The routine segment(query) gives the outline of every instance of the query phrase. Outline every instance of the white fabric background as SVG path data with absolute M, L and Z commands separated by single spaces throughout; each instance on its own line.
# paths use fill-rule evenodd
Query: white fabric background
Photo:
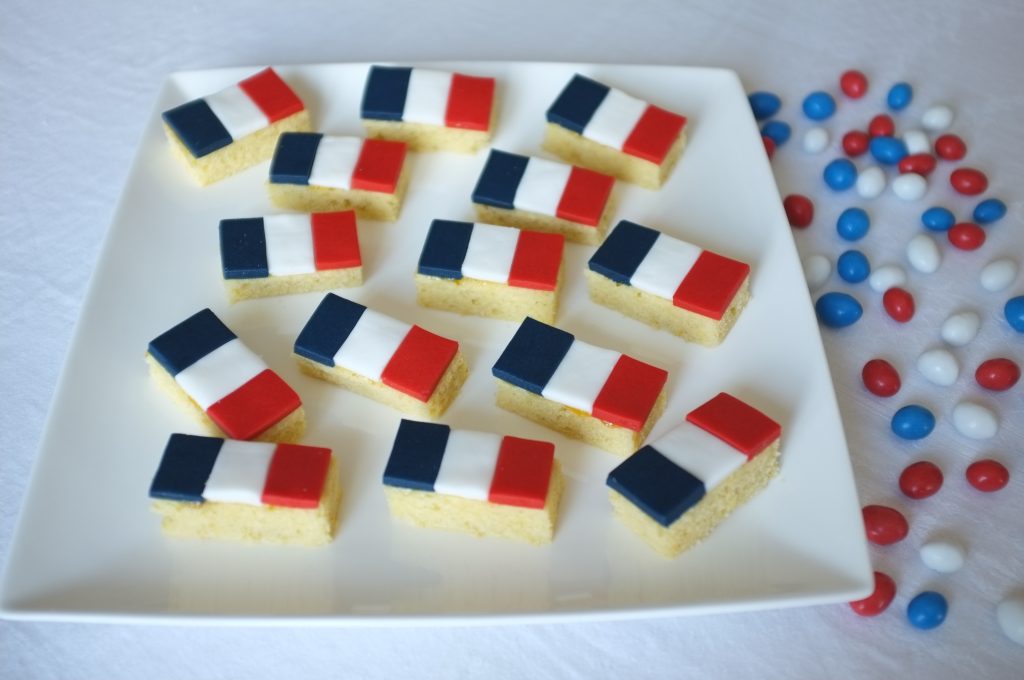
M 713 617 L 471 628 L 329 629 L 192 628 L 0 622 L 0 677 L 41 678 L 188 676 L 211 677 L 697 677 L 817 678 L 822 676 L 976 678 L 1018 677 L 1024 653 L 997 630 L 993 607 L 1006 595 L 1024 591 L 1021 385 L 1006 395 L 983 395 L 973 383 L 973 369 L 983 357 L 1003 355 L 1024 363 L 1023 336 L 1011 332 L 999 312 L 1006 298 L 1024 292 L 1023 276 L 1005 294 L 988 294 L 977 285 L 977 270 L 1001 251 L 1024 255 L 1021 190 L 1024 174 L 1020 111 L 1024 110 L 1024 6 L 1015 0 L 981 3 L 949 0 L 924 3 L 674 2 L 472 2 L 272 2 L 158 3 L 7 2 L 0 28 L 0 390 L 0 555 L 6 555 L 58 374 L 94 263 L 158 86 L 171 71 L 238 65 L 345 61 L 459 59 L 553 60 L 724 66 L 735 69 L 749 89 L 774 89 L 786 99 L 781 117 L 795 125 L 796 138 L 775 157 L 781 193 L 799 190 L 817 197 L 818 217 L 811 229 L 797 235 L 799 250 L 837 255 L 843 248 L 833 230 L 835 216 L 854 199 L 828 194 L 818 176 L 827 156 L 809 157 L 799 150 L 800 98 L 812 89 L 835 89 L 843 69 L 858 66 L 872 76 L 875 105 L 891 82 L 906 79 L 915 85 L 918 99 L 908 118 L 934 100 L 954 106 L 973 164 L 984 169 L 1011 210 L 981 252 L 949 253 L 938 275 L 911 277 L 921 310 L 913 323 L 899 330 L 881 314 L 878 296 L 856 287 L 866 308 L 865 321 L 843 332 L 824 331 L 863 502 L 890 503 L 908 512 L 912 535 L 897 547 L 871 549 L 873 561 L 895 577 L 901 589 L 891 610 L 875 620 L 854 617 L 845 605 Z M 903 367 L 905 400 L 920 399 L 940 413 L 940 426 L 923 444 L 901 444 L 887 432 L 893 404 L 868 396 L 859 383 L 859 366 L 878 353 Z M 936 342 L 938 325 L 950 310 L 968 303 L 986 316 L 981 336 L 958 353 L 965 370 L 954 389 L 930 388 L 911 367 L 913 357 Z M 956 198 L 938 181 L 924 203 L 904 207 L 889 196 L 878 201 L 873 235 L 862 245 L 875 262 L 900 261 L 923 205 L 942 199 L 964 215 L 975 202 Z M 944 415 L 960 394 L 980 398 L 1000 411 L 1003 426 L 998 439 L 978 444 L 957 436 Z M 946 488 L 924 504 L 902 498 L 894 482 L 903 465 L 927 456 L 947 469 Z M 929 572 L 915 555 L 922 540 L 945 531 L 968 545 L 968 566 L 950 577 Z M 947 594 L 952 608 L 945 626 L 927 633 L 911 628 L 903 615 L 910 596 L 928 587 Z M 983 455 L 1000 457 L 1014 474 L 1010 487 L 990 497 L 975 492 L 962 481 L 965 463 Z M 841 106 L 843 126 L 863 125 L 877 107 L 867 102 Z M 848 128 L 830 122 L 834 135 Z

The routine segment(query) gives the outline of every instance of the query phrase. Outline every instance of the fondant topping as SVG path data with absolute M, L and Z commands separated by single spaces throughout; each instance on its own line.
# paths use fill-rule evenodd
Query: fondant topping
M 449 436 L 443 458 L 434 485 L 435 492 L 479 500 L 488 500 L 491 483 L 497 463 L 502 436 L 490 433 L 461 430 L 452 430 Z
M 419 68 L 372 66 L 368 74 L 361 110 L 363 119 L 391 120 L 485 131 L 489 128 L 494 96 L 495 82 L 493 78 L 484 78 Z
M 668 527 L 703 498 L 706 493 L 703 483 L 695 476 L 673 463 L 651 445 L 643 447 L 610 472 L 607 479 L 608 486 L 617 491 L 659 524 Z
M 334 364 L 355 372 L 375 381 L 380 381 L 383 371 L 412 327 L 408 324 L 371 310 L 366 309 L 334 357 Z
M 698 426 L 742 452 L 749 458 L 759 453 L 780 436 L 781 426 L 762 412 L 727 393 L 722 392 L 687 415 L 687 421 Z
M 489 501 L 496 503 L 532 508 L 543 508 L 545 504 L 554 462 L 554 444 L 549 442 L 505 436 L 502 441 L 489 493 Z
M 150 354 L 173 376 L 222 345 L 236 338 L 235 334 L 209 309 L 203 309 L 162 334 L 150 342 L 148 349 Z
M 396 191 L 406 155 L 405 143 L 380 140 L 366 140 L 354 137 L 328 136 L 317 133 L 302 133 L 295 132 L 281 134 L 270 168 L 271 183 L 309 185 L 348 190 L 352 189 L 388 193 Z
M 620 353 L 594 346 L 578 341 L 574 341 L 540 394 L 546 398 L 587 413 L 591 413 L 595 402 L 621 355 Z
M 265 362 L 247 347 L 237 337 L 217 348 L 174 376 L 180 387 L 204 410 L 241 387 L 268 368 Z
M 252 442 L 244 442 L 233 440 L 225 440 L 219 452 L 212 470 L 207 480 L 203 495 L 204 500 L 252 505 L 257 506 L 261 505 L 262 493 L 270 463 L 276 447 L 274 443 Z
M 516 229 L 476 223 L 473 228 L 465 258 L 462 264 L 462 272 L 464 276 L 481 280 L 505 284 L 508 280 L 516 250 L 520 232 Z
M 220 238 L 223 273 L 226 279 L 240 279 L 305 274 L 326 270 L 360 266 L 361 262 L 354 212 L 350 211 L 331 213 L 275 215 L 259 218 L 226 219 L 220 222 Z
M 235 85 L 205 97 L 206 102 L 215 115 L 226 129 L 233 140 L 240 139 L 267 126 L 270 122 L 263 112 L 241 87 Z

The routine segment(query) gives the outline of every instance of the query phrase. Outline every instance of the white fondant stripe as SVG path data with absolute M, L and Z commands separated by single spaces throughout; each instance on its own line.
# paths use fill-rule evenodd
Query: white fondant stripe
M 672 300 L 677 289 L 702 252 L 700 248 L 692 244 L 668 236 L 664 234 L 659 234 L 652 247 L 630 279 L 630 284 L 638 289 L 666 299 Z
M 485 224 L 474 224 L 462 266 L 462 274 L 466 277 L 504 284 L 508 281 L 520 233 L 518 229 Z
M 499 451 L 503 437 L 495 434 L 452 429 L 450 433 L 439 470 L 434 483 L 435 492 L 479 500 L 487 500 L 497 463 Z
M 237 84 L 203 98 L 210 108 L 227 130 L 233 140 L 238 140 L 269 125 L 270 121 L 262 111 Z
M 645 102 L 612 88 L 601 102 L 583 131 L 583 136 L 599 143 L 621 150 L 625 142 L 649 105 Z
M 555 216 L 571 172 L 571 166 L 531 156 L 516 191 L 513 203 L 515 209 Z
M 357 373 L 371 380 L 380 381 L 384 369 L 411 328 L 411 325 L 366 308 L 351 332 L 334 357 L 335 364 Z
M 411 72 L 405 102 L 402 119 L 406 122 L 410 122 L 444 126 L 448 100 L 452 82 L 452 74 L 434 70 L 413 68 Z
M 343 189 L 350 189 L 352 185 L 352 178 L 363 144 L 363 139 L 355 137 L 329 136 L 325 135 L 320 140 L 308 180 L 309 185 Z
M 251 442 L 226 439 L 219 451 L 203 492 L 203 500 L 223 502 L 239 503 L 258 506 L 262 505 L 261 499 L 271 461 L 277 447 L 276 443 Z
M 185 392 L 205 411 L 211 406 L 236 390 L 267 368 L 267 364 L 238 338 L 234 338 L 211 352 L 177 374 L 175 379 Z
M 747 460 L 746 456 L 717 437 L 688 422 L 684 422 L 650 444 L 650 445 L 675 464 L 701 480 L 704 484 L 706 491 L 712 490 Z
M 618 352 L 590 345 L 575 339 L 565 356 L 543 389 L 541 395 L 546 398 L 590 414 L 596 399 L 621 356 Z
M 264 230 L 268 267 L 270 275 L 277 276 L 312 273 L 316 271 L 311 221 L 310 215 L 299 214 L 264 216 Z

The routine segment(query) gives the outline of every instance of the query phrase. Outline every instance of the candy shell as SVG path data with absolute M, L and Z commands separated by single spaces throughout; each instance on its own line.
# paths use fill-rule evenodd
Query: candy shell
M 947 133 L 939 136 L 934 143 L 934 148 L 936 155 L 945 160 L 949 160 L 953 161 L 962 159 L 966 155 L 967 149 L 965 144 L 959 136 Z
M 975 375 L 976 382 L 983 388 L 994 391 L 1004 391 L 1011 388 L 1020 380 L 1021 370 L 1017 363 L 1008 358 L 991 358 L 981 363 L 976 370 Z
M 870 227 L 870 219 L 867 213 L 863 209 L 856 207 L 852 207 L 844 210 L 837 219 L 836 228 L 838 235 L 845 240 L 850 241 L 856 241 L 867 235 Z
M 892 184 L 893 193 L 903 200 L 908 201 L 919 200 L 927 191 L 928 185 L 925 177 L 919 174 L 913 173 L 905 173 L 899 175 L 893 179 Z
M 849 159 L 841 158 L 829 162 L 824 169 L 823 174 L 823 178 L 828 187 L 836 191 L 842 191 L 851 188 L 856 183 L 857 177 L 857 168 Z
M 999 292 L 1010 286 L 1016 278 L 1018 273 L 1018 264 L 1014 259 L 1007 257 L 993 259 L 980 271 L 979 280 L 984 289 L 991 292 Z
M 783 205 L 791 227 L 804 228 L 810 225 L 813 220 L 814 212 L 814 206 L 810 199 L 803 195 L 797 194 L 790 194 L 784 198 Z
M 1017 596 L 1005 599 L 996 607 L 996 618 L 1001 629 L 1006 636 L 1019 645 L 1024 646 L 1024 597 Z M 877 590 L 877 576 L 876 578 L 876 592 Z
M 874 591 L 863 599 L 849 602 L 851 608 L 857 615 L 868 617 L 877 616 L 886 610 L 894 599 L 896 592 L 896 586 L 894 580 L 884 572 L 874 571 Z
M 1009 483 L 1009 470 L 1001 463 L 992 459 L 981 459 L 970 464 L 965 471 L 965 477 L 974 488 L 985 493 L 991 493 L 1002 489 Z
M 824 120 L 832 116 L 836 109 L 836 103 L 832 96 L 826 92 L 822 91 L 815 91 L 806 96 L 802 103 L 802 109 L 805 115 L 809 118 L 817 121 Z
M 956 224 L 947 231 L 947 238 L 951 245 L 961 250 L 970 251 L 976 250 L 982 246 L 986 239 L 986 234 L 984 230 L 976 224 L 968 222 L 962 222 Z
M 896 369 L 887 361 L 883 359 L 873 359 L 866 362 L 862 370 L 862 381 L 867 390 L 876 396 L 887 397 L 895 395 L 901 387 L 901 379 Z
M 896 165 L 902 159 L 908 155 L 906 147 L 903 141 L 894 137 L 886 135 L 872 137 L 869 143 L 869 150 L 874 158 L 880 163 L 887 165 Z
M 953 346 L 965 346 L 975 338 L 980 328 L 982 318 L 972 310 L 951 314 L 942 324 L 940 332 L 942 339 Z
M 1024 333 L 1024 295 L 1009 299 L 1004 306 L 1004 316 L 1011 327 L 1019 333 Z
M 825 256 L 821 254 L 812 254 L 805 257 L 802 262 L 805 277 L 809 290 L 813 291 L 819 288 L 826 282 L 832 271 L 832 266 L 830 260 Z
M 861 318 L 863 311 L 861 304 L 854 298 L 848 294 L 837 292 L 828 292 L 819 297 L 815 304 L 815 309 L 819 320 L 823 325 L 833 328 L 842 328 L 853 324 Z
M 762 125 L 761 130 L 762 135 L 769 137 L 774 141 L 777 147 L 784 145 L 791 135 L 791 127 L 786 122 L 775 120 L 771 120 Z
M 962 167 L 953 171 L 950 175 L 950 183 L 954 190 L 963 195 L 977 195 L 983 193 L 988 187 L 988 180 L 986 175 L 982 172 L 974 168 Z
M 891 507 L 879 505 L 869 505 L 863 507 L 862 512 L 868 541 L 877 545 L 891 545 L 904 539 L 909 531 L 909 525 L 903 514 Z
M 761 139 L 767 156 L 768 156 L 769 160 L 773 157 L 776 149 L 776 145 L 774 139 L 766 135 L 762 135 Z
M 900 323 L 905 323 L 909 321 L 913 318 L 915 311 L 915 302 L 911 293 L 904 289 L 899 287 L 892 287 L 885 291 L 883 295 L 883 305 L 886 311 L 891 318 Z
M 911 102 L 913 95 L 912 87 L 907 82 L 900 82 L 893 85 L 887 94 L 886 101 L 889 108 L 895 111 L 900 111 L 907 107 Z
M 858 195 L 866 199 L 872 199 L 877 197 L 885 190 L 887 179 L 885 174 L 881 167 L 873 165 L 866 168 L 858 174 L 855 185 Z
M 869 121 L 868 128 L 868 133 L 870 137 L 887 136 L 892 136 L 895 132 L 895 125 L 892 118 L 886 114 L 878 114 Z
M 935 157 L 927 153 L 920 153 L 916 154 L 909 154 L 903 157 L 898 163 L 898 169 L 900 173 L 915 173 L 926 177 L 933 172 L 937 164 Z
M 904 269 L 898 265 L 891 264 L 882 266 L 874 269 L 868 280 L 871 289 L 879 293 L 883 293 L 891 288 L 903 286 L 907 281 L 907 275 Z
M 932 591 L 924 591 L 913 598 L 909 603 L 907 609 L 907 616 L 909 621 L 914 627 L 924 630 L 934 629 L 943 623 L 948 613 L 948 604 L 946 598 L 939 593 Z
M 909 154 L 918 154 L 927 153 L 932 151 L 932 146 L 926 134 L 922 130 L 911 129 L 902 134 L 902 138 Z
M 972 214 L 973 220 L 979 224 L 991 224 L 1003 218 L 1007 211 L 1007 207 L 1005 203 L 999 199 L 995 198 L 990 198 L 982 201 L 976 206 Z
M 919 553 L 922 560 L 926 566 L 935 571 L 942 573 L 954 573 L 963 567 L 965 560 L 965 551 L 959 544 L 953 541 L 940 539 L 934 539 L 921 546 Z
M 923 352 L 919 357 L 916 364 L 919 370 L 929 382 L 941 386 L 952 386 L 959 377 L 960 367 L 956 357 L 948 350 L 940 347 Z
M 938 492 L 942 485 L 944 479 L 943 474 L 939 467 L 930 461 L 918 461 L 906 467 L 899 477 L 899 486 L 904 495 L 910 498 L 918 500 L 929 497 Z
M 925 438 L 935 429 L 935 418 L 931 411 L 923 406 L 915 404 L 910 404 L 899 409 L 894 415 L 891 422 L 891 430 L 900 438 L 908 440 L 917 440 Z
M 775 93 L 764 91 L 759 91 L 749 94 L 748 98 L 753 114 L 757 120 L 761 120 L 769 118 L 777 113 L 781 106 L 781 99 Z
M 857 157 L 868 151 L 870 139 L 867 133 L 859 130 L 854 130 L 846 133 L 842 139 L 842 146 L 846 154 L 851 157 Z
M 828 131 L 824 128 L 820 127 L 814 127 L 807 130 L 803 136 L 802 145 L 805 152 L 815 154 L 819 153 L 825 150 L 828 146 L 830 139 Z
M 999 426 L 998 419 L 992 410 L 979 404 L 967 401 L 962 401 L 954 406 L 952 413 L 952 419 L 955 429 L 962 435 L 968 438 L 977 440 L 990 439 L 997 434 Z
M 952 124 L 955 116 L 953 111 L 949 106 L 942 104 L 938 104 L 930 107 L 922 114 L 921 123 L 925 129 L 934 132 L 940 132 L 949 128 Z
M 934 273 L 938 269 L 941 262 L 941 254 L 938 246 L 932 238 L 926 234 L 919 234 L 910 240 L 907 246 L 907 257 L 910 264 L 916 271 L 927 274 Z
M 844 72 L 840 77 L 840 87 L 843 93 L 848 97 L 852 99 L 858 99 L 864 96 L 868 88 L 868 81 L 864 73 L 858 70 L 852 69 Z
M 859 250 L 852 249 L 844 252 L 840 255 L 837 261 L 836 271 L 842 280 L 852 283 L 859 283 L 867 279 L 870 273 L 870 263 L 867 257 Z
M 952 227 L 956 222 L 954 214 L 946 208 L 938 206 L 934 206 L 925 210 L 921 216 L 921 221 L 924 227 L 932 231 L 946 231 Z

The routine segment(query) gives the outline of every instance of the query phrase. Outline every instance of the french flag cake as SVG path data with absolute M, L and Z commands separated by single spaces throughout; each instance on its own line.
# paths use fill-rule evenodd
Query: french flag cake
M 331 212 L 353 209 L 360 218 L 393 222 L 398 218 L 407 183 L 406 161 L 407 147 L 401 142 L 303 132 L 280 135 L 270 166 L 269 191 L 272 202 L 281 208 L 305 212 Z
M 704 249 L 645 226 L 623 220 L 612 231 L 590 259 L 586 273 L 589 294 L 592 300 L 656 328 L 665 329 L 689 341 L 712 347 L 723 342 L 750 298 L 749 265 Z
M 229 300 L 233 302 L 245 299 L 358 286 L 363 282 L 362 264 L 354 211 L 343 211 L 334 213 L 284 214 L 250 218 L 224 219 L 219 224 L 220 248 L 223 276 Z
M 493 536 L 523 540 L 533 544 L 552 542 L 564 482 L 552 443 L 482 432 L 455 429 L 443 424 L 418 422 L 402 419 L 383 476 L 387 499 L 392 516 L 417 526 L 465 532 L 477 536 Z
M 435 219 L 430 226 L 420 257 L 415 278 L 418 303 L 426 307 L 507 320 L 520 321 L 528 315 L 550 324 L 554 322 L 557 311 L 557 299 L 562 278 L 564 242 L 563 235 L 519 230 L 515 228 L 459 221 Z
M 369 69 L 361 106 L 361 117 L 369 137 L 406 142 L 413 151 L 430 151 L 443 150 L 473 153 L 490 142 L 495 123 L 495 79 L 428 69 L 374 65 Z
M 418 326 L 402 322 L 335 294 L 327 293 L 294 342 L 295 357 L 304 373 L 339 385 L 349 390 L 418 417 L 433 420 L 441 416 L 457 395 L 468 374 L 467 365 L 456 341 L 439 336 Z
M 659 189 L 678 160 L 686 141 L 685 129 L 687 121 L 685 117 L 638 99 L 580 74 L 575 74 L 546 112 L 547 124 L 543 147 L 567 161 L 651 189 Z
M 163 532 L 175 537 L 235 540 L 256 543 L 273 543 L 315 546 L 330 543 L 336 531 L 341 493 L 337 461 L 330 449 L 303 445 L 243 441 L 185 434 L 171 434 L 148 492 L 154 509 L 161 516 Z
M 667 371 L 621 353 L 582 342 L 570 333 L 526 317 L 491 370 L 498 382 L 497 405 L 572 437 L 619 455 L 628 455 L 636 451 L 664 410 Z
M 607 229 L 612 211 L 614 178 L 588 169 L 548 160 L 492 149 L 472 194 L 478 220 L 482 222 L 564 235 L 570 241 L 592 245 L 600 243 Z
M 759 410 L 724 391 L 689 413 L 683 423 L 638 451 L 610 472 L 607 479 L 610 497 L 616 516 L 660 554 L 673 558 L 705 538 L 736 509 L 762 490 L 779 471 L 780 425 Z
M 281 442 L 293 442 L 301 438 L 305 428 L 305 414 L 298 394 L 256 354 L 251 350 L 209 309 L 203 309 L 149 342 L 146 360 L 157 383 L 199 418 L 212 434 L 236 439 Z
M 166 133 L 174 151 L 184 162 L 193 178 L 201 185 L 206 185 L 237 173 L 271 157 L 279 135 L 289 131 L 310 131 L 312 127 L 309 114 L 302 101 L 283 79 L 271 67 L 219 91 L 180 105 L 162 113 Z

